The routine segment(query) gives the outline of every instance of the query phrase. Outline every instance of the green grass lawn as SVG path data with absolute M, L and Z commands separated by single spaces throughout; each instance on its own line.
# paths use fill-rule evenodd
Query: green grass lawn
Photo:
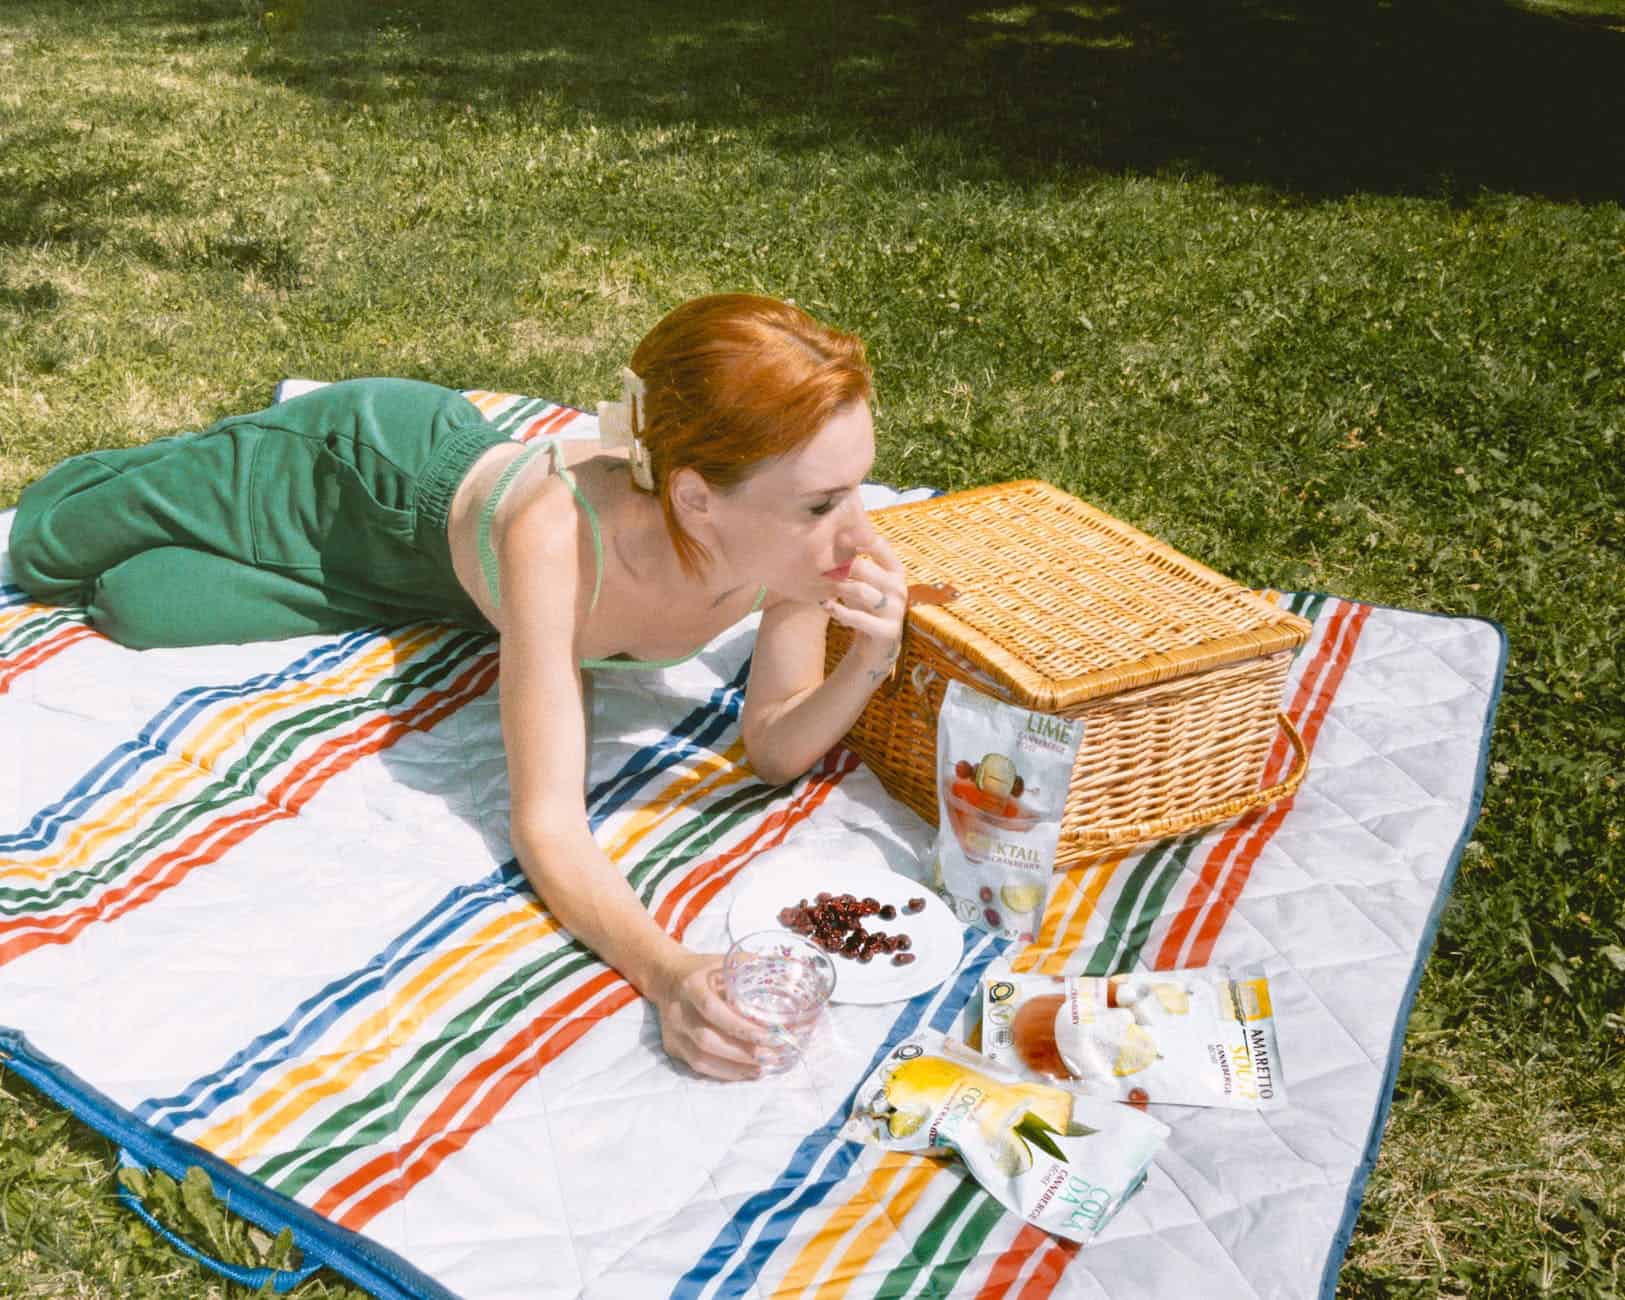
M 145 438 L 264 404 L 277 377 L 394 374 L 537 393 L 586 406 L 608 396 L 632 344 L 668 307 L 695 293 L 742 287 L 791 298 L 868 339 L 879 388 L 880 479 L 948 487 L 1035 475 L 1061 485 L 1239 579 L 1500 620 L 1512 645 L 1486 800 L 1413 1015 L 1389 1133 L 1342 1276 L 1339 1296 L 1617 1296 L 1622 1288 L 1625 1209 L 1625 899 L 1620 622 L 1625 609 L 1625 6 L 1617 3 L 1111 3 L 970 5 L 951 0 L 456 5 L 428 0 L 9 0 L 0 11 L 0 508 L 61 455 Z M 233 1291 L 171 1251 L 114 1202 L 110 1146 L 0 1072 L 0 1295 L 199 1298 Z M 276 1249 L 182 1189 L 156 1188 L 175 1216 L 245 1260 Z M 300 1297 L 350 1293 L 319 1275 Z

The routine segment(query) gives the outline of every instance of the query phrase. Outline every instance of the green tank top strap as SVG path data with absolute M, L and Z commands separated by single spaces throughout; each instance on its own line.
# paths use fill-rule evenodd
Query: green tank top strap
M 597 606 L 603 579 L 603 546 L 600 525 L 595 510 L 563 463 L 562 449 L 555 438 L 544 438 L 530 445 L 505 468 L 482 507 L 477 526 L 477 546 L 480 563 L 493 606 L 501 608 L 499 563 L 490 539 L 495 513 L 505 493 L 527 463 L 544 450 L 552 458 L 552 469 L 569 487 L 588 522 L 594 547 L 595 575 L 589 613 Z M 695 657 L 705 647 L 701 646 L 688 654 L 668 660 L 643 660 L 628 658 L 580 659 L 580 667 L 592 669 L 661 669 L 677 666 Z M 760 587 L 750 612 L 754 613 L 762 607 L 767 593 L 766 586 Z
M 562 450 L 555 438 L 544 438 L 529 446 L 506 467 L 483 505 L 477 527 L 477 546 L 479 559 L 493 607 L 500 608 L 501 602 L 498 561 L 491 542 L 491 531 L 496 509 L 512 482 L 531 459 L 541 452 L 548 452 L 552 461 L 552 470 L 567 484 L 588 521 L 594 548 L 595 574 L 589 612 L 596 607 L 603 579 L 603 551 L 600 525 L 594 509 L 563 462 Z

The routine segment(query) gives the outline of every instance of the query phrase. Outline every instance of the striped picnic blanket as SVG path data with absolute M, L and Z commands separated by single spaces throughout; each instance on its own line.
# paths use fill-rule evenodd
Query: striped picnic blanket
M 790 1075 L 743 1085 L 700 1080 L 665 1059 L 649 1008 L 541 909 L 512 862 L 491 638 L 433 625 L 238 647 L 132 653 L 95 634 L 76 611 L 33 605 L 0 573 L 0 1066 L 19 1073 L 152 1167 L 202 1166 L 235 1209 L 275 1230 L 290 1225 L 311 1266 L 329 1264 L 379 1296 L 671 1296 L 1288 1297 L 1330 1294 L 1381 1131 L 1409 1004 L 1477 804 L 1505 647 L 1498 627 L 1308 594 L 1277 596 L 1314 622 L 1283 701 L 1313 753 L 1309 778 L 1292 802 L 1060 876 L 1036 943 L 1024 952 L 970 930 L 954 975 L 905 1004 L 833 1007 L 827 1041 Z M 890 1047 L 919 1026 L 961 1031 L 976 1010 L 980 974 L 996 956 L 1050 971 L 1243 964 L 1269 975 L 1291 1104 L 1267 1114 L 1160 1108 L 1173 1132 L 1143 1189 L 1086 1250 L 1045 1236 L 1006 1213 L 955 1165 L 861 1148 L 838 1137 L 855 1086 Z M 752 636 L 746 623 L 679 669 L 602 676 L 595 691 L 589 806 L 595 833 L 663 926 L 697 948 L 724 944 L 728 904 L 762 864 L 800 855 L 814 890 L 818 863 L 865 856 L 909 872 L 931 833 L 840 748 L 792 787 L 765 786 L 745 765 L 737 725 Z M 590 417 L 525 398 L 473 394 L 515 437 L 593 432 Z

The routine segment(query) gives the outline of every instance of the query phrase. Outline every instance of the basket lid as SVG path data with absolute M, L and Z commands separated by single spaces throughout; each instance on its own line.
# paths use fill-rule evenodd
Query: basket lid
M 949 584 L 959 593 L 950 604 L 911 607 L 909 621 L 945 646 L 1008 684 L 1012 698 L 1026 707 L 1054 712 L 1093 698 L 1296 647 L 1308 638 L 1310 623 L 1131 527 L 1042 481 L 1026 480 L 983 487 L 872 512 L 872 522 L 896 549 L 912 582 Z

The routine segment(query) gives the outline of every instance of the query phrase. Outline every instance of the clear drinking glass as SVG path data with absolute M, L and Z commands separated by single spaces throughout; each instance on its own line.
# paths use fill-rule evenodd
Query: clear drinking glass
M 729 948 L 721 968 L 724 993 L 742 1016 L 773 1031 L 775 1045 L 758 1053 L 763 1073 L 775 1074 L 791 1067 L 806 1046 L 835 986 L 835 969 L 829 955 L 806 938 L 785 930 L 762 930 L 741 937 Z

